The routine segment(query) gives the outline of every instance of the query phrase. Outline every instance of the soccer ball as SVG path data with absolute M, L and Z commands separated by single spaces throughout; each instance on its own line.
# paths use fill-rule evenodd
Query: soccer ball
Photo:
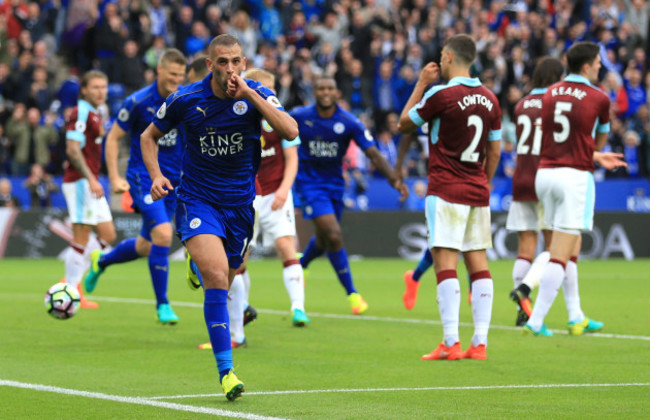
M 49 289 L 45 295 L 44 300 L 46 311 L 54 318 L 64 320 L 70 318 L 76 314 L 80 306 L 80 294 L 75 288 L 70 286 L 65 283 L 58 283 L 49 288 Z

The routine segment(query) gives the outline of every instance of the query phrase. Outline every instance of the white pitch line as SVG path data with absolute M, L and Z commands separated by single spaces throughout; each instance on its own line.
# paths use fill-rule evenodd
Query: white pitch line
M 364 315 L 360 316 L 356 315 L 338 314 L 309 312 L 309 316 L 317 318 L 342 319 L 360 321 L 373 321 L 403 323 L 434 325 L 441 325 L 441 321 L 406 318 L 383 317 Z M 103 301 L 107 302 L 141 304 L 151 305 L 154 304 L 154 300 L 134 298 L 124 298 L 101 296 L 93 296 L 93 300 Z M 602 333 L 590 333 L 584 335 L 590 337 L 650 341 L 650 336 Z M 203 304 L 199 302 L 186 302 L 174 301 L 174 306 L 187 307 L 202 308 Z M 257 309 L 258 313 L 277 315 L 288 315 L 289 311 L 276 310 L 270 309 Z M 501 325 L 490 325 L 491 329 L 514 331 L 521 331 L 521 327 Z M 34 297 L 34 294 L 20 294 L 0 293 L 0 296 L 14 296 Z M 554 334 L 568 335 L 568 331 L 553 329 Z M 469 327 L 473 327 L 473 323 L 460 322 L 458 326 Z
M 374 321 L 403 323 L 436 325 L 441 325 L 441 321 L 405 318 L 385 317 L 362 315 L 332 314 L 324 313 L 310 312 L 308 316 L 317 318 L 342 319 L 360 321 Z M 650 341 L 650 336 L 645 336 L 603 333 L 590 333 L 584 336 L 604 338 L 623 339 Z M 98 296 L 92 298 L 96 300 L 120 303 L 146 304 L 151 305 L 155 301 L 145 299 L 104 297 Z M 289 315 L 288 311 L 265 309 L 257 309 L 258 313 L 277 315 Z M 203 303 L 187 302 L 178 302 L 174 301 L 174 306 L 203 308 Z M 514 331 L 521 331 L 521 327 L 498 325 L 490 325 L 491 329 Z M 568 330 L 552 330 L 555 334 L 568 335 Z M 473 323 L 460 322 L 458 326 L 473 327 Z
M 639 387 L 650 386 L 650 383 L 625 383 L 611 384 L 604 383 L 602 384 L 545 384 L 515 385 L 469 386 L 447 387 L 427 387 L 405 388 L 369 388 L 347 389 L 296 390 L 275 391 L 248 392 L 245 396 L 264 395 L 310 394 L 325 393 L 373 392 L 430 391 L 447 391 L 470 390 L 520 389 L 579 388 L 614 387 Z M 168 396 L 146 397 L 151 400 L 170 399 L 199 398 L 216 396 L 216 394 L 193 394 L 191 395 L 180 395 Z
M 28 389 L 38 391 L 50 392 L 59 394 L 72 395 L 90 398 L 113 401 L 123 403 L 134 404 L 194 413 L 204 414 L 208 414 L 239 419 L 256 420 L 282 420 L 281 418 L 257 415 L 257 414 L 237 412 L 212 408 L 165 402 L 153 400 L 149 398 L 135 397 L 129 397 L 93 392 L 63 388 L 52 386 L 19 382 L 0 379 L 0 386 Z M 221 393 L 219 396 L 224 397 Z

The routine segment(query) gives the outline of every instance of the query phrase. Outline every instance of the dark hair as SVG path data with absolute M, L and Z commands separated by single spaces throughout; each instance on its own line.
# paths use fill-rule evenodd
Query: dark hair
M 168 63 L 174 63 L 179 64 L 184 66 L 187 65 L 187 61 L 185 57 L 181 51 L 177 49 L 173 48 L 165 51 L 162 55 L 160 59 L 160 63 L 164 66 Z
M 188 71 L 193 70 L 196 77 L 201 79 L 208 75 L 209 70 L 206 61 L 207 55 L 201 55 L 197 56 L 188 66 Z
M 238 38 L 232 35 L 228 34 L 222 34 L 215 37 L 210 43 L 208 49 L 211 58 L 215 47 L 220 46 L 224 46 L 229 47 L 237 45 L 243 50 L 242 45 Z
M 456 59 L 463 64 L 470 65 L 473 63 L 476 58 L 476 45 L 473 39 L 468 34 L 459 34 L 449 37 L 444 44 L 445 47 L 453 51 Z
M 337 85 L 336 80 L 333 76 L 327 75 L 319 75 L 314 79 L 313 84 L 314 87 L 318 85 L 319 82 L 326 80 L 330 80 L 334 82 L 335 86 L 336 89 Z
M 557 82 L 561 79 L 564 69 L 563 65 L 559 59 L 547 56 L 539 59 L 534 70 L 531 84 L 533 89 L 538 88 L 545 88 Z
M 592 64 L 600 52 L 600 47 L 596 44 L 592 42 L 579 42 L 572 45 L 569 49 L 566 56 L 569 70 L 569 72 L 579 74 L 581 71 L 584 64 Z

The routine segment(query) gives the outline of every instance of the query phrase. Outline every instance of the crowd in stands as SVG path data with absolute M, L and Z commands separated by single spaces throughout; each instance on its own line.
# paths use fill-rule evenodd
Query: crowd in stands
M 537 58 L 546 55 L 560 57 L 576 41 L 589 40 L 601 43 L 603 63 L 601 88 L 612 98 L 612 130 L 607 149 L 624 153 L 629 168 L 607 173 L 603 177 L 648 177 L 650 173 L 650 119 L 648 110 L 650 95 L 650 59 L 647 54 L 649 33 L 650 3 L 646 0 L 490 0 L 75 0 L 0 0 L 0 175 L 34 176 L 36 164 L 46 177 L 61 174 L 66 163 L 63 123 L 67 109 L 75 105 L 78 88 L 77 76 L 94 67 L 107 73 L 110 81 L 107 117 L 114 117 L 124 97 L 154 80 L 156 63 L 165 48 L 176 47 L 191 58 L 203 52 L 214 35 L 231 33 L 241 40 L 250 66 L 265 68 L 277 76 L 277 93 L 286 109 L 313 102 L 312 82 L 318 74 L 334 75 L 341 92 L 340 104 L 351 111 L 372 129 L 381 152 L 394 165 L 400 136 L 396 128 L 397 119 L 425 63 L 438 60 L 442 42 L 455 33 L 469 33 L 476 39 L 480 55 L 472 70 L 498 97 L 503 108 L 504 128 L 503 155 L 499 176 L 511 177 L 515 159 L 515 126 L 511 118 L 515 103 L 528 92 L 530 77 Z M 424 133 L 409 154 L 404 167 L 404 176 L 423 177 L 426 173 L 427 141 Z M 349 179 L 363 190 L 363 176 L 377 176 L 360 154 L 350 151 Z

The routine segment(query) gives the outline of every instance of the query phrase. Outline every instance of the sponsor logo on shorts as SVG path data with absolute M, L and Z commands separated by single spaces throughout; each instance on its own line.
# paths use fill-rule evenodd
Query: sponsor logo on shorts
M 199 227 L 201 225 L 201 221 L 199 218 L 195 218 L 191 220 L 190 225 L 189 225 L 191 229 L 195 229 Z

